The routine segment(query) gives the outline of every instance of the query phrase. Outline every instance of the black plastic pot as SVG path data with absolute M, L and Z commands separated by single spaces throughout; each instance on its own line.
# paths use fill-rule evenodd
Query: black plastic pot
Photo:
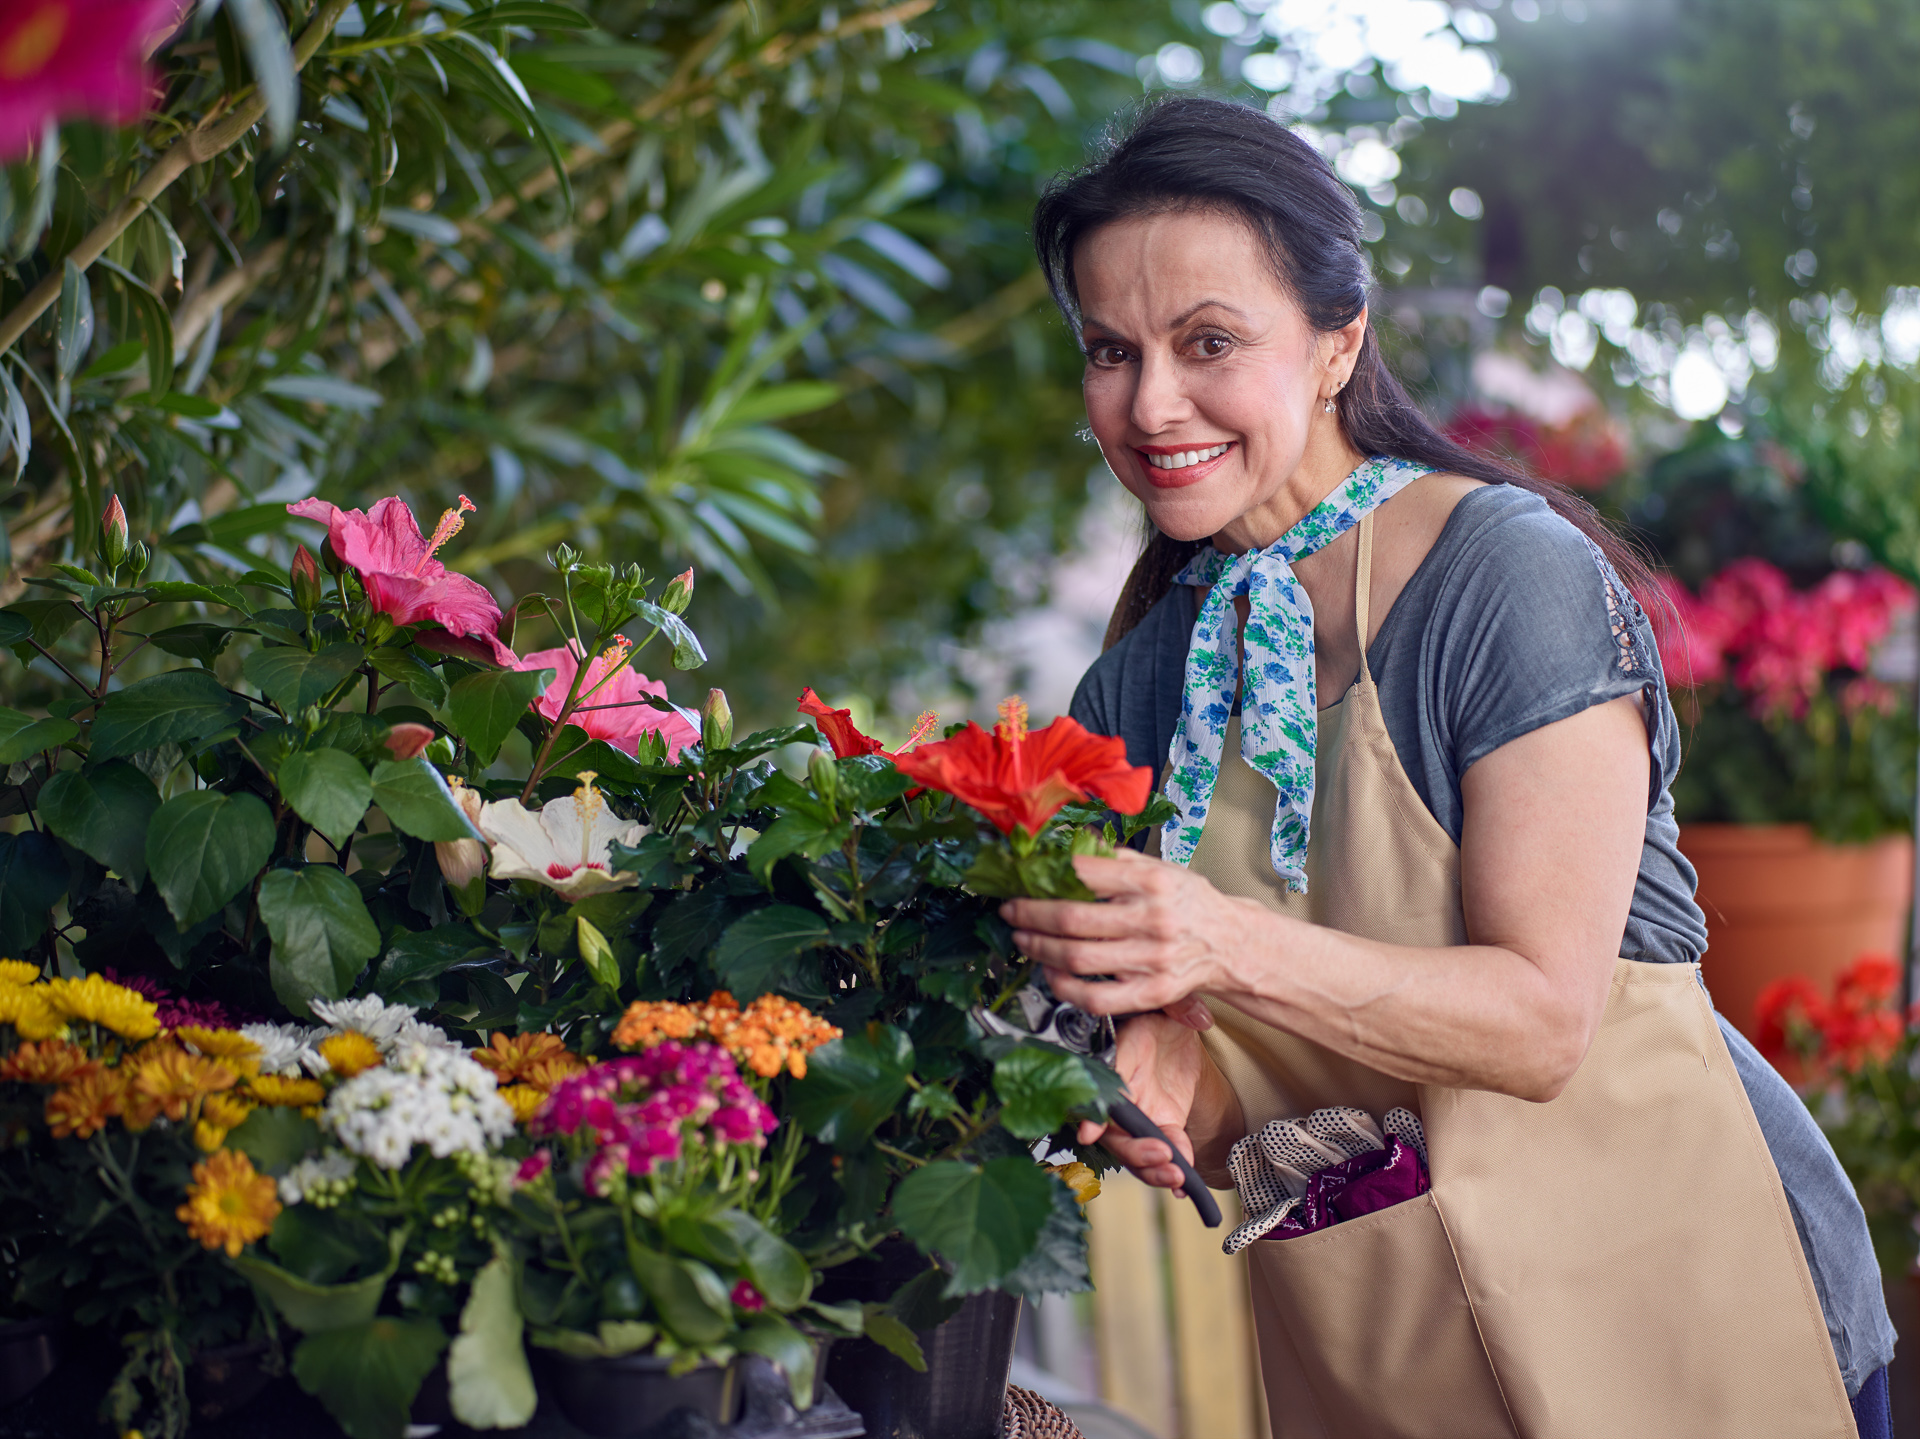
M 188 1366 L 187 1389 L 189 1404 L 196 1420 L 212 1421 L 236 1412 L 256 1398 L 273 1378 L 264 1366 L 270 1347 L 264 1339 L 200 1351 Z
M 643 1439 L 650 1434 L 697 1432 L 696 1417 L 716 1427 L 733 1422 L 740 1403 L 735 1367 L 704 1363 L 680 1377 L 668 1374 L 670 1359 L 639 1353 L 610 1357 L 582 1357 L 549 1350 L 545 1356 L 546 1380 L 567 1419 L 578 1428 L 601 1439 Z
M 916 1332 L 928 1367 L 920 1374 L 870 1340 L 839 1340 L 834 1346 L 826 1364 L 827 1380 L 844 1401 L 863 1418 L 869 1439 L 998 1439 L 1021 1304 L 1020 1298 L 994 1291 L 968 1297 L 957 1314 L 934 1329 Z M 836 1267 L 826 1273 L 820 1293 L 830 1302 L 883 1301 L 908 1280 L 925 1271 L 928 1261 L 907 1241 L 887 1241 L 869 1258 Z
M 0 1324 L 0 1406 L 10 1406 L 24 1398 L 54 1370 L 63 1352 L 64 1319 L 58 1316 L 43 1317 Z

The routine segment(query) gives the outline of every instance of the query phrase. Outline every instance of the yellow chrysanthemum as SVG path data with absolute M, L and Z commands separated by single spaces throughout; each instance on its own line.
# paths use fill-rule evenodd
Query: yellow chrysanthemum
M 155 1046 L 133 1066 L 132 1093 L 150 1102 L 171 1120 L 180 1121 L 196 1102 L 209 1095 L 232 1088 L 240 1077 L 225 1063 L 172 1046 Z
M 378 1045 L 369 1037 L 357 1031 L 348 1030 L 331 1035 L 319 1043 L 318 1052 L 336 1075 L 343 1079 L 349 1079 L 382 1063 L 382 1056 Z
M 247 1080 L 248 1095 L 259 1104 L 276 1107 L 305 1108 L 322 1104 L 326 1096 L 325 1087 L 317 1080 L 294 1076 L 256 1075 Z
M 1065 1164 L 1047 1166 L 1048 1170 L 1062 1180 L 1071 1190 L 1076 1201 L 1083 1205 L 1098 1197 L 1101 1191 L 1101 1182 L 1097 1173 L 1084 1163 L 1076 1161 Z
M 197 1026 L 182 1026 L 173 1030 L 173 1036 L 199 1054 L 221 1061 L 241 1074 L 250 1074 L 256 1071 L 261 1055 L 261 1049 L 237 1030 L 208 1028 Z
M 45 1116 L 56 1139 L 74 1136 L 85 1138 L 104 1128 L 111 1117 L 121 1113 L 125 1091 L 124 1077 L 116 1070 L 94 1069 L 78 1075 L 60 1087 L 46 1102 Z
M 528 1122 L 548 1097 L 546 1090 L 531 1084 L 514 1084 L 499 1090 L 499 1095 L 512 1109 L 517 1123 L 524 1124 Z
M 193 1183 L 187 1188 L 187 1200 L 175 1213 L 204 1248 L 225 1250 L 230 1257 L 237 1257 L 246 1245 L 266 1235 L 282 1208 L 274 1179 L 256 1173 L 248 1156 L 223 1148 L 193 1168 Z
M 221 1147 L 230 1131 L 244 1121 L 255 1107 L 244 1098 L 234 1093 L 213 1093 L 203 1100 L 200 1118 L 194 1127 L 194 1143 L 204 1152 L 211 1152 Z
M 160 1028 L 154 1002 L 135 991 L 107 980 L 94 973 L 79 979 L 54 978 L 44 985 L 47 1001 L 56 1015 L 66 1020 L 97 1024 L 130 1040 L 145 1040 L 156 1034 Z
M 19 986 L 35 983 L 43 976 L 40 967 L 29 962 L 10 959 L 0 959 L 0 985 L 12 985 Z
M 46 987 L 41 985 L 25 986 L 0 984 L 0 1024 L 10 1024 L 22 1039 L 32 1041 L 47 1040 L 64 1034 L 67 1025 L 49 1004 Z
M 536 1071 L 554 1074 L 557 1078 L 543 1078 L 534 1081 L 549 1088 L 559 1078 L 583 1071 L 587 1066 L 583 1060 L 569 1052 L 557 1036 L 546 1033 L 532 1033 L 509 1037 L 503 1032 L 496 1032 L 490 1036 L 489 1046 L 472 1052 L 471 1058 L 491 1071 L 501 1085 L 532 1077 Z
M 63 1084 L 81 1074 L 99 1068 L 98 1062 L 88 1056 L 82 1048 L 65 1040 L 52 1039 L 40 1042 L 26 1041 L 0 1064 L 0 1079 L 47 1085 Z

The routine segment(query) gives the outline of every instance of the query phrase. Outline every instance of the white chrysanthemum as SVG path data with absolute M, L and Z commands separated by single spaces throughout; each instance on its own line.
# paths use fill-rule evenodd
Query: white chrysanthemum
M 406 1045 L 417 1043 L 428 1047 L 456 1052 L 464 1052 L 463 1046 L 449 1036 L 440 1027 L 415 1019 L 408 1019 L 401 1027 L 392 1044 L 383 1048 L 389 1050 L 396 1050 Z
M 498 879 L 527 879 L 548 886 L 569 900 L 637 884 L 639 876 L 610 869 L 610 847 L 614 842 L 633 846 L 648 832 L 646 825 L 621 820 L 610 811 L 593 783 L 593 772 L 582 772 L 576 793 L 551 800 L 536 812 L 512 799 L 486 803 L 480 812 L 479 827 L 492 847 L 491 877 Z
M 239 1032 L 261 1052 L 260 1067 L 262 1073 L 270 1075 L 298 1075 L 304 1067 L 312 1072 L 326 1067 L 313 1046 L 326 1032 L 320 1028 L 288 1023 L 254 1023 L 241 1026 Z
M 510 1107 L 499 1097 L 494 1076 L 463 1053 L 414 1040 L 396 1047 L 386 1066 L 365 1071 L 332 1091 L 322 1118 L 346 1149 L 391 1170 L 404 1166 L 416 1145 L 423 1145 L 438 1158 L 464 1152 L 482 1155 L 514 1133 L 514 1119 Z
M 278 1180 L 279 1193 L 284 1204 L 291 1206 L 300 1203 L 314 1188 L 336 1185 L 352 1176 L 358 1164 L 352 1156 L 337 1150 L 330 1150 L 322 1156 L 303 1158 Z
M 354 1030 L 373 1040 L 385 1053 L 391 1050 L 408 1022 L 413 1020 L 417 1010 L 413 1006 L 390 1004 L 379 997 L 370 995 L 362 998 L 329 1001 L 313 999 L 309 1006 L 316 1018 L 335 1030 Z

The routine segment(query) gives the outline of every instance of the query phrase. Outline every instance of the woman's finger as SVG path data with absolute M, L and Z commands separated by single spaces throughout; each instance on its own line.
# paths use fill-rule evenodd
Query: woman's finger
M 1140 920 L 1129 907 L 1077 901 L 1044 900 L 1024 898 L 1010 900 L 1001 905 L 1000 916 L 1015 929 L 1086 939 L 1113 939 L 1137 932 Z
M 1163 894 L 1188 877 L 1180 867 L 1123 849 L 1110 856 L 1080 855 L 1073 858 L 1075 871 L 1086 885 L 1103 899 L 1134 894 Z
M 1159 942 L 1131 939 L 1089 940 L 1067 938 L 1023 929 L 1014 931 L 1014 944 L 1024 955 L 1048 968 L 1083 974 L 1109 975 L 1158 969 L 1164 948 Z
M 1064 970 L 1050 967 L 1047 971 L 1049 985 L 1055 997 L 1090 1014 L 1132 1014 L 1161 1009 L 1187 999 L 1188 993 L 1178 980 L 1163 974 L 1113 980 L 1090 981 Z

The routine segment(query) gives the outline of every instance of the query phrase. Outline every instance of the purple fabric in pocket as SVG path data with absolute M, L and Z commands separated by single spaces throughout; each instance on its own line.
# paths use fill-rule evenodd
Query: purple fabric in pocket
M 1372 1151 L 1326 1167 L 1309 1177 L 1307 1191 L 1297 1206 L 1268 1234 L 1268 1239 L 1284 1239 L 1312 1232 L 1404 1202 L 1426 1192 L 1430 1186 L 1427 1170 L 1417 1154 L 1398 1138 L 1391 1138 L 1384 1150 Z

